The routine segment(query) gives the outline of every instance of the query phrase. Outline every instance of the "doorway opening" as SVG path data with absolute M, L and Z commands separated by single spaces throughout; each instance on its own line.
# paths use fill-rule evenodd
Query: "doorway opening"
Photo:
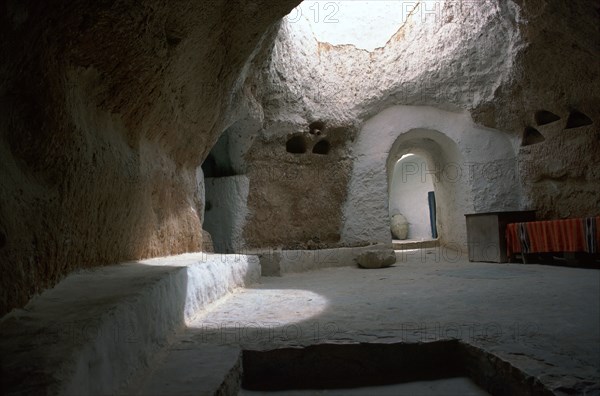
M 428 166 L 426 158 L 413 152 L 404 155 L 394 164 L 389 191 L 389 210 L 392 236 L 394 240 L 420 241 L 437 239 L 436 208 L 434 182 L 434 173 Z
M 205 211 L 203 218 L 203 229 L 211 236 L 214 252 L 228 254 L 239 252 L 243 249 L 243 229 L 247 214 L 247 204 L 249 189 L 249 180 L 245 173 L 245 165 L 240 159 L 242 150 L 239 146 L 239 139 L 232 141 L 231 137 L 239 133 L 237 123 L 224 132 L 213 147 L 202 165 L 204 180 Z
M 405 217 L 408 228 L 405 240 L 400 240 L 393 236 L 394 244 L 398 249 L 435 247 L 439 245 L 450 246 L 457 251 L 460 247 L 463 237 L 465 207 L 467 203 L 466 196 L 469 190 L 468 179 L 463 172 L 464 162 L 455 142 L 443 133 L 433 130 L 417 128 L 400 134 L 390 149 L 386 163 L 388 193 L 387 197 L 390 231 L 395 225 L 391 223 L 395 214 L 400 213 Z

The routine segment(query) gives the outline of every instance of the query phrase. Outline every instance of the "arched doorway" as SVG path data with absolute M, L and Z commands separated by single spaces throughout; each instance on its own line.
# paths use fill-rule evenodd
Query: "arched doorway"
M 390 197 L 395 193 L 394 189 L 399 180 L 394 181 L 394 176 L 407 181 L 401 190 L 410 200 L 401 202 L 403 210 L 408 213 L 409 229 L 413 228 L 417 232 L 409 233 L 409 238 L 421 240 L 432 239 L 429 213 L 428 192 L 435 191 L 435 227 L 437 236 L 443 244 L 458 247 L 466 238 L 466 231 L 464 223 L 464 213 L 468 213 L 471 192 L 467 175 L 463 174 L 465 162 L 456 143 L 445 134 L 436 130 L 417 128 L 401 133 L 391 146 L 386 163 L 388 193 Z M 401 174 L 396 174 L 395 170 L 399 170 Z M 408 153 L 413 155 L 405 157 Z
M 389 189 L 389 208 L 392 236 L 396 240 L 405 240 L 418 241 L 437 239 L 435 196 L 433 180 L 434 175 L 429 172 L 431 168 L 423 156 L 414 153 L 404 154 L 393 166 Z

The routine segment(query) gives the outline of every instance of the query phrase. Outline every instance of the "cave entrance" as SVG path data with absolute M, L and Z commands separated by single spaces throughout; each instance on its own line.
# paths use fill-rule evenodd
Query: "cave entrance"
M 402 157 L 393 165 L 391 183 L 389 190 L 389 211 L 393 240 L 432 240 L 437 238 L 436 209 L 434 186 L 434 175 L 424 156 L 412 153 L 402 155 Z

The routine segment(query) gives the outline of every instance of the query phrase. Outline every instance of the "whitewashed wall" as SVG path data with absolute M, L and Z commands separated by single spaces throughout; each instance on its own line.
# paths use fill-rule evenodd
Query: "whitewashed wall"
M 345 243 L 379 242 L 391 243 L 389 218 L 388 191 L 392 172 L 387 171 L 405 153 L 415 153 L 423 156 L 436 168 L 435 186 L 438 211 L 438 232 L 442 243 L 461 250 L 466 250 L 466 229 L 464 215 L 468 213 L 502 210 L 516 210 L 522 208 L 520 187 L 515 174 L 515 154 L 512 145 L 504 133 L 475 125 L 467 112 L 451 112 L 425 106 L 393 106 L 381 112 L 365 123 L 353 147 L 354 166 L 348 189 L 348 197 L 344 205 L 343 223 L 341 233 Z

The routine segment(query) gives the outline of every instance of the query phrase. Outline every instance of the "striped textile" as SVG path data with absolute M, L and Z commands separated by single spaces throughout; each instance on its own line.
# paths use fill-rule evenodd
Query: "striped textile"
M 579 252 L 598 253 L 600 245 L 600 234 L 598 230 L 600 226 L 600 216 L 584 218 L 513 223 L 507 225 L 506 230 L 507 254 L 510 256 L 516 253 L 569 252 Z

